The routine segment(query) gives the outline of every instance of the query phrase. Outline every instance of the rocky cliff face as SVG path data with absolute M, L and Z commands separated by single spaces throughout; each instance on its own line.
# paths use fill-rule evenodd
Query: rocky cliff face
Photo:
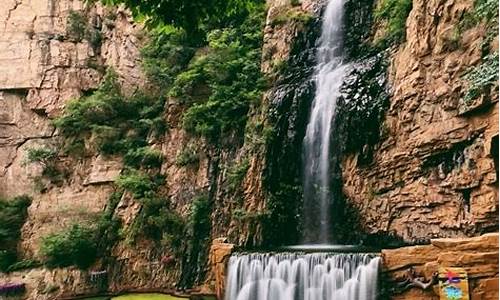
M 434 237 L 455 237 L 470 236 L 489 231 L 496 231 L 498 222 L 498 165 L 494 165 L 498 150 L 498 94 L 495 88 L 489 97 L 485 96 L 473 103 L 464 104 L 463 97 L 467 86 L 462 77 L 467 70 L 481 60 L 481 44 L 485 39 L 485 28 L 482 24 L 468 30 L 458 37 L 458 46 L 449 48 L 450 38 L 466 11 L 471 10 L 473 1 L 413 1 L 413 7 L 406 21 L 406 42 L 390 52 L 389 80 L 392 94 L 382 127 L 382 141 L 376 145 L 371 163 L 363 165 L 361 159 L 363 151 L 347 156 L 342 163 L 343 189 L 349 201 L 357 207 L 363 227 L 370 233 L 393 233 L 409 242 L 416 242 Z
M 391 250 L 382 250 L 382 256 L 384 263 L 384 273 L 397 282 L 404 282 L 407 277 L 407 272 L 411 267 L 415 273 L 415 277 L 421 278 L 421 282 L 430 282 L 440 267 L 461 267 L 468 273 L 470 299 L 498 299 L 498 234 L 494 233 L 472 238 L 440 239 L 432 239 L 430 245 L 407 247 Z M 404 283 L 398 290 L 397 285 L 385 286 L 386 289 L 391 290 L 394 295 L 392 299 L 439 299 L 439 287 L 436 281 L 431 287 L 425 290 L 416 288 L 404 289 Z
M 495 90 L 471 104 L 462 100 L 466 85 L 462 76 L 467 69 L 480 61 L 485 28 L 480 25 L 466 31 L 458 40 L 459 47 L 450 47 L 453 29 L 472 6 L 472 1 L 415 1 L 407 22 L 405 42 L 386 51 L 387 71 L 380 57 L 360 60 L 350 82 L 356 91 L 370 91 L 360 78 L 374 76 L 378 88 L 376 98 L 389 95 L 375 113 L 381 114 L 380 139 L 350 148 L 340 157 L 336 190 L 343 191 L 346 204 L 356 212 L 356 223 L 367 234 L 396 236 L 408 243 L 421 242 L 433 237 L 458 237 L 473 236 L 498 229 L 498 164 L 494 159 L 498 154 L 498 94 Z M 91 94 L 102 80 L 105 66 L 116 69 L 125 92 L 130 93 L 148 84 L 142 72 L 139 51 L 146 38 L 142 27 L 133 22 L 126 10 L 93 5 L 87 6 L 76 0 L 9 0 L 0 9 L 0 19 L 3 25 L 0 36 L 0 198 L 26 194 L 33 197 L 19 247 L 24 258 L 38 258 L 40 238 L 76 222 L 89 221 L 108 207 L 108 199 L 115 188 L 113 183 L 124 168 L 120 157 L 91 154 L 79 159 L 62 155 L 57 162 L 69 172 L 57 183 L 36 180 L 42 172 L 41 166 L 25 163 L 28 149 L 39 146 L 58 147 L 63 140 L 50 121 L 62 112 L 69 99 Z M 321 1 L 302 1 L 298 6 L 286 1 L 270 1 L 264 35 L 262 71 L 272 79 L 262 102 L 251 108 L 245 140 L 234 139 L 230 147 L 213 147 L 203 139 L 191 136 L 182 129 L 181 118 L 184 107 L 177 102 L 166 102 L 164 117 L 171 130 L 150 145 L 164 154 L 161 172 L 166 178 L 163 188 L 173 210 L 186 219 L 194 198 L 206 194 L 210 203 L 210 238 L 227 237 L 228 241 L 245 248 L 297 242 L 300 228 L 301 182 L 301 145 L 313 91 L 311 78 Z M 222 278 L 221 259 L 211 256 L 209 265 L 203 262 L 196 268 L 188 266 L 208 258 L 208 244 L 194 257 L 165 260 L 174 254 L 147 240 L 134 245 L 123 241 L 114 246 L 108 272 L 109 292 L 130 288 L 162 288 L 171 290 L 202 284 L 210 267 L 214 270 L 207 278 L 204 291 L 222 293 L 214 278 Z M 0 279 L 28 282 L 28 299 L 53 299 L 61 295 L 98 292 L 100 287 L 91 280 L 90 272 L 69 268 L 52 270 L 36 269 L 0 275 Z M 141 205 L 126 193 L 120 198 L 114 213 L 128 229 L 141 209 Z M 395 278 L 399 276 L 393 264 L 413 249 L 404 249 L 384 252 L 388 273 Z M 188 147 L 196 147 L 197 163 L 181 167 L 175 160 Z M 372 1 L 366 1 L 365 8 L 352 15 L 352 20 L 368 26 Z M 234 189 L 229 182 L 235 167 L 244 165 L 241 188 Z M 483 273 L 478 286 L 489 285 L 493 273 Z M 83 31 L 74 30 L 70 21 L 75 18 L 83 22 Z M 443 250 L 435 245 L 426 247 L 434 254 Z M 369 39 L 370 32 L 349 40 Z M 105 267 L 99 262 L 91 270 L 98 271 Z

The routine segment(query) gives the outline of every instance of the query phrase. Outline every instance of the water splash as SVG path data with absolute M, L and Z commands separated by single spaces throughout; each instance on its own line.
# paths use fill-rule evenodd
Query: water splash
M 375 300 L 377 291 L 377 281 L 380 258 L 370 254 L 330 254 L 326 253 L 308 254 L 293 253 L 263 254 L 255 254 L 233 255 L 229 262 L 225 300 L 359 300 Z
M 330 215 L 332 196 L 329 190 L 330 184 L 330 148 L 331 126 L 335 113 L 337 100 L 340 94 L 340 88 L 348 65 L 343 63 L 343 28 L 344 0 L 330 0 L 324 13 L 322 28 L 316 55 L 317 59 L 315 74 L 316 90 L 310 117 L 303 143 L 304 157 L 304 225 L 303 243 L 326 243 L 331 242 Z

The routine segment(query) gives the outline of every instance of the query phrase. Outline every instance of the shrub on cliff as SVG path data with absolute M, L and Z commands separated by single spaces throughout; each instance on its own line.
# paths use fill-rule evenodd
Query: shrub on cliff
M 27 208 L 31 203 L 31 199 L 27 196 L 20 196 L 10 200 L 0 199 L 0 271 L 6 272 L 11 265 L 17 261 L 17 256 L 16 249 L 21 233 L 21 229 L 28 215 Z
M 374 13 L 376 20 L 385 23 L 385 27 L 386 33 L 383 39 L 382 43 L 399 43 L 405 39 L 406 31 L 406 20 L 409 14 L 412 9 L 412 0 L 382 0 L 378 5 Z
M 40 250 L 44 264 L 51 268 L 56 267 L 65 267 L 73 265 L 83 269 L 89 267 L 95 260 L 97 256 L 97 250 L 95 233 L 93 228 L 76 224 L 73 225 L 67 230 L 51 234 L 43 238 Z
M 92 95 L 78 99 L 69 102 L 64 114 L 53 122 L 66 139 L 67 143 L 66 147 L 77 144 L 95 146 L 100 153 L 107 154 L 124 154 L 131 150 L 147 146 L 147 138 L 157 136 L 162 134 L 166 128 L 164 121 L 162 117 L 164 102 L 163 97 L 154 97 L 138 92 L 130 96 L 122 95 L 116 72 L 109 70 L 99 88 Z
M 189 132 L 202 136 L 215 143 L 227 135 L 234 134 L 241 136 L 245 126 L 249 107 L 252 103 L 256 103 L 260 100 L 265 84 L 264 79 L 260 71 L 261 50 L 262 42 L 262 29 L 264 17 L 263 9 L 259 8 L 255 10 L 243 24 L 237 27 L 229 27 L 212 31 L 207 35 L 208 43 L 207 54 L 196 58 L 184 72 L 179 74 L 172 88 L 172 92 L 178 98 L 192 99 L 192 91 L 199 90 L 201 85 L 208 88 L 207 96 L 195 100 L 185 112 L 183 118 L 183 126 Z

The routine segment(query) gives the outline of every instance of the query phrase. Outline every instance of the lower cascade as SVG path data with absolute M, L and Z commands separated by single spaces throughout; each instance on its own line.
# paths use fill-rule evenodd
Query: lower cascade
M 380 262 L 380 258 L 373 254 L 344 254 L 322 253 L 307 254 L 301 253 L 253 253 L 251 254 L 234 254 L 229 261 L 225 300 L 360 300 L 374 300 L 377 296 L 378 271 Z

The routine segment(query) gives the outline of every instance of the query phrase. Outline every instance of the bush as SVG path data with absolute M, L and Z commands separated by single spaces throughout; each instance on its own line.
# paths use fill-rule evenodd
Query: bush
M 93 228 L 74 224 L 68 230 L 46 236 L 42 240 L 40 251 L 43 257 L 43 261 L 45 265 L 51 268 L 58 267 L 65 267 L 74 265 L 82 269 L 86 269 L 94 262 L 97 257 L 97 250 L 95 233 Z
M 374 13 L 377 20 L 381 21 L 386 22 L 386 34 L 381 43 L 398 43 L 404 41 L 406 33 L 406 20 L 409 14 L 412 9 L 412 0 L 382 0 L 378 5 Z
M 291 22 L 296 22 L 306 24 L 310 22 L 314 19 L 314 17 L 311 13 L 303 11 L 304 10 L 298 9 L 289 9 L 279 14 L 271 21 L 271 25 L 274 26 L 282 25 Z
M 66 138 L 69 144 L 81 144 L 82 140 L 89 140 L 93 142 L 98 151 L 104 154 L 125 154 L 133 149 L 147 146 L 147 137 L 152 136 L 157 136 L 164 133 L 165 127 L 162 116 L 164 103 L 163 98 L 149 96 L 143 93 L 138 92 L 128 98 L 121 94 L 116 72 L 109 70 L 98 90 L 91 95 L 77 100 L 70 101 L 63 115 L 55 120 L 54 124 Z
M 39 163 L 45 166 L 53 162 L 54 159 L 57 158 L 57 151 L 52 149 L 46 148 L 29 148 L 27 150 L 26 163 Z
M 141 55 L 143 60 L 142 67 L 148 78 L 162 90 L 166 90 L 171 86 L 175 79 L 176 75 L 185 69 L 195 53 L 195 49 L 188 45 L 185 32 L 181 30 L 166 26 L 164 31 L 154 31 L 147 45 L 142 48 Z
M 86 17 L 80 12 L 76 11 L 70 11 L 67 21 L 66 28 L 66 33 L 69 39 L 75 41 L 75 42 L 79 42 L 84 38 L 86 29 L 87 23 Z
M 137 168 L 141 167 L 152 168 L 156 168 L 160 167 L 163 161 L 163 155 L 161 151 L 152 149 L 148 147 L 142 147 L 136 149 L 132 148 L 125 154 L 124 159 L 124 163 L 128 166 Z
M 116 180 L 116 184 L 120 187 L 132 193 L 135 198 L 138 199 L 150 196 L 156 191 L 158 185 L 153 181 L 149 175 L 139 171 L 135 170 L 129 170 L 123 174 Z
M 42 172 L 41 177 L 34 177 L 36 187 L 37 186 L 42 183 L 42 178 L 46 178 L 50 180 L 51 183 L 61 183 L 64 178 L 61 170 L 56 166 L 56 160 L 58 156 L 56 150 L 42 147 L 43 148 L 31 148 L 27 149 L 27 154 L 25 159 L 24 164 L 35 163 L 40 164 L 43 168 Z
M 3 272 L 8 272 L 11 265 L 15 264 L 17 260 L 17 255 L 15 250 L 0 250 L 0 271 Z
M 133 239 L 140 234 L 148 238 L 155 240 L 161 240 L 174 250 L 179 250 L 182 244 L 183 238 L 182 232 L 184 231 L 184 222 L 174 210 L 170 209 L 168 201 L 162 197 L 153 196 L 148 198 L 144 198 L 140 200 L 142 204 L 142 208 L 134 223 L 132 235 Z
M 30 269 L 37 267 L 38 267 L 42 264 L 41 263 L 35 260 L 27 259 L 28 260 L 24 260 L 16 262 L 12 264 L 8 267 L 7 271 L 10 272 L 21 270 Z

